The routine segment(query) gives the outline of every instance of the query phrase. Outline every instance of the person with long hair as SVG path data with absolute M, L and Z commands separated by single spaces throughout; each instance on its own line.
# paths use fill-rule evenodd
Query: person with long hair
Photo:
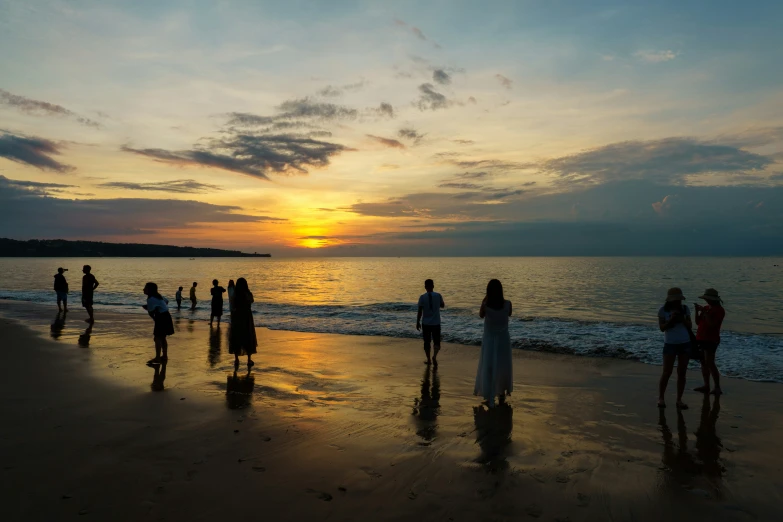
M 701 368 L 704 381 L 704 385 L 695 389 L 695 391 L 717 395 L 722 395 L 720 384 L 720 373 L 715 362 L 716 352 L 720 343 L 720 331 L 725 315 L 725 311 L 722 305 L 722 300 L 717 290 L 713 288 L 709 288 L 699 297 L 707 302 L 707 307 L 694 304 L 695 310 L 695 321 L 697 325 L 696 339 L 702 351 Z M 714 382 L 714 387 L 711 392 L 710 375 Z
M 144 294 L 147 295 L 147 302 L 143 307 L 154 320 L 154 325 L 153 336 L 155 344 L 155 358 L 148 361 L 148 364 L 154 365 L 164 363 L 168 360 L 167 353 L 167 336 L 174 335 L 174 328 L 172 319 L 168 309 L 168 300 L 159 294 L 157 284 L 153 282 L 147 282 L 143 290 Z
M 502 283 L 498 279 L 493 279 L 488 282 L 485 296 L 480 307 L 479 315 L 484 321 L 484 327 L 482 343 L 474 391 L 474 395 L 483 397 L 489 407 L 493 407 L 496 395 L 501 404 L 505 402 L 505 397 L 513 392 L 513 374 L 509 327 L 509 318 L 512 313 L 512 303 L 504 298 Z
M 230 312 L 233 312 L 234 308 L 235 281 L 232 279 L 228 281 L 227 291 L 229 302 L 229 308 Z
M 689 308 L 681 302 L 686 300 L 680 288 L 675 287 L 668 290 L 665 304 L 658 311 L 659 328 L 664 334 L 663 363 L 663 369 L 659 384 L 659 392 L 658 405 L 661 409 L 666 407 L 664 396 L 676 360 L 677 363 L 677 398 L 676 405 L 678 409 L 687 409 L 688 407 L 682 400 L 683 393 L 686 385 L 687 367 L 689 361 L 691 348 L 691 330 L 692 326 Z
M 235 367 L 239 367 L 239 357 L 246 355 L 248 368 L 253 367 L 252 354 L 257 353 L 257 340 L 251 305 L 254 301 L 253 295 L 248 288 L 248 284 L 245 278 L 239 278 L 236 282 L 234 297 L 234 309 L 231 315 L 231 325 L 229 341 L 229 353 L 235 355 Z

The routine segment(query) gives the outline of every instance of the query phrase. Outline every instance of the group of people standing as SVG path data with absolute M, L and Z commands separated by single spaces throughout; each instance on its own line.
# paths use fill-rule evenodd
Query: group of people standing
M 256 353 L 258 344 L 251 305 L 255 301 L 245 278 L 238 278 L 236 283 L 231 279 L 228 284 L 228 290 L 220 285 L 217 279 L 212 280 L 213 285 L 210 291 L 212 296 L 210 319 L 211 328 L 216 317 L 219 329 L 224 307 L 223 293 L 228 293 L 230 314 L 229 353 L 235 355 L 235 368 L 240 365 L 239 357 L 246 356 L 248 369 L 255 365 L 251 356 Z M 167 337 L 174 334 L 173 324 L 168 307 L 168 300 L 159 295 L 157 284 L 149 281 L 142 290 L 147 297 L 147 304 L 143 306 L 152 318 L 155 324 L 153 335 L 155 341 L 156 357 L 147 362 L 151 365 L 167 362 Z M 197 302 L 195 290 L 198 282 L 194 282 L 190 292 L 192 304 L 191 310 L 195 310 Z M 180 287 L 175 296 L 179 310 L 182 301 L 181 292 L 183 287 Z
M 706 306 L 695 304 L 695 320 L 698 330 L 693 334 L 690 310 L 683 302 L 685 298 L 680 288 L 670 288 L 665 303 L 658 311 L 659 328 L 664 333 L 663 370 L 659 383 L 658 407 L 666 408 L 664 395 L 676 361 L 678 370 L 676 404 L 678 409 L 688 409 L 682 399 L 686 384 L 687 368 L 690 360 L 700 361 L 704 384 L 694 389 L 705 394 L 721 395 L 720 374 L 715 361 L 716 354 L 720 341 L 720 332 L 725 313 L 718 290 L 709 287 L 699 298 L 707 302 Z M 508 318 L 512 315 L 512 303 L 504 298 L 502 283 L 498 279 L 493 279 L 488 282 L 485 296 L 479 309 L 479 317 L 484 320 L 484 329 L 473 395 L 482 396 L 492 408 L 496 397 L 501 405 L 513 390 L 513 370 Z M 441 348 L 441 325 L 440 310 L 446 307 L 442 294 L 434 291 L 433 279 L 427 279 L 424 284 L 426 292 L 419 297 L 416 327 L 422 333 L 427 364 L 437 367 L 437 356 Z
M 720 374 L 715 362 L 716 353 L 720 343 L 720 332 L 725 313 L 722 300 L 717 290 L 709 287 L 699 298 L 707 302 L 706 306 L 694 305 L 697 330 L 694 334 L 690 308 L 683 304 L 685 297 L 681 289 L 676 287 L 668 290 L 665 304 L 658 310 L 658 325 L 664 336 L 663 357 L 663 369 L 659 384 L 658 407 L 666 407 L 664 395 L 676 362 L 677 364 L 677 409 L 689 408 L 682 400 L 685 388 L 688 362 L 693 359 L 700 362 L 704 383 L 694 391 L 721 395 Z M 479 317 L 485 322 L 473 395 L 482 396 L 491 408 L 496 397 L 501 405 L 513 390 L 513 370 L 508 318 L 512 315 L 512 303 L 504 297 L 503 286 L 499 280 L 493 278 L 487 285 L 485 295 L 479 308 Z M 228 293 L 230 317 L 229 352 L 235 356 L 235 367 L 239 366 L 239 357 L 246 356 L 248 369 L 254 365 L 252 355 L 256 353 L 258 344 L 251 305 L 255 301 L 245 278 L 238 278 L 236 283 L 230 279 L 227 289 L 219 285 L 218 279 L 212 280 L 210 327 L 216 317 L 219 329 L 224 307 L 223 294 Z M 445 308 L 445 301 L 442 295 L 434 290 L 434 280 L 428 279 L 424 282 L 425 292 L 418 300 L 416 329 L 422 332 L 427 365 L 437 366 L 441 343 L 441 310 Z M 148 281 L 143 290 L 148 302 L 142 306 L 154 320 L 155 357 L 147 363 L 153 365 L 165 364 L 167 360 L 168 337 L 174 334 L 174 328 L 168 305 L 168 300 L 160 294 L 156 283 Z M 82 283 L 82 304 L 89 314 L 88 323 L 94 323 L 93 294 L 99 284 L 88 265 L 84 265 Z M 63 273 L 68 269 L 59 268 L 53 280 L 59 310 L 67 312 L 68 283 Z M 195 310 L 197 305 L 196 290 L 198 283 L 194 281 L 190 290 L 191 310 Z M 181 308 L 183 287 L 179 287 L 176 296 L 177 308 Z
M 82 305 L 88 313 L 88 317 L 85 321 L 91 324 L 94 323 L 94 315 L 93 302 L 95 289 L 99 286 L 99 282 L 91 272 L 91 265 L 84 265 L 82 270 L 84 275 L 82 279 Z M 58 311 L 68 313 L 68 300 L 69 286 L 64 274 L 68 269 L 59 267 L 54 277 L 54 288 L 57 298 Z

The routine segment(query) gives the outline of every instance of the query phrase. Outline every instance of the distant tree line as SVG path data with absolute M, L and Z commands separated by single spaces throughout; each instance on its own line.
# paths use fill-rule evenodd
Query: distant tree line
M 48 240 L 32 240 L 22 241 L 4 238 L 0 238 L 0 257 L 271 257 L 271 254 L 245 253 L 235 250 L 226 250 L 210 248 L 183 247 L 164 245 L 128 243 L 112 243 L 88 241 Z

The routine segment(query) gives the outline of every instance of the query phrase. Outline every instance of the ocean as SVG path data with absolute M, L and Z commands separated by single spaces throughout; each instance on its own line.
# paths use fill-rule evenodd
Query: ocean
M 176 259 L 162 258 L 0 258 L 0 299 L 54 304 L 53 276 L 60 265 L 68 269 L 71 307 L 79 308 L 82 264 L 90 264 L 100 285 L 95 294 L 97 319 L 101 309 L 144 315 L 142 286 L 149 280 L 157 283 L 163 295 L 172 301 L 177 287 L 183 285 L 183 311 L 172 313 L 203 321 L 209 320 L 209 288 L 216 277 L 225 288 L 229 279 L 246 278 L 255 297 L 254 311 L 257 326 L 281 330 L 415 338 L 416 304 L 426 278 L 434 278 L 437 291 L 442 293 L 447 306 L 442 313 L 444 341 L 472 345 L 480 344 L 483 324 L 477 313 L 489 278 L 499 278 L 515 310 L 509 327 L 514 347 L 519 349 L 629 359 L 651 364 L 661 364 L 662 334 L 657 327 L 657 312 L 670 286 L 682 287 L 690 307 L 707 286 L 719 289 L 727 312 L 718 361 L 723 374 L 758 381 L 783 382 L 783 260 L 775 258 L 536 258 L 327 258 L 323 259 L 231 258 Z M 191 282 L 198 281 L 199 307 L 195 313 L 185 309 Z

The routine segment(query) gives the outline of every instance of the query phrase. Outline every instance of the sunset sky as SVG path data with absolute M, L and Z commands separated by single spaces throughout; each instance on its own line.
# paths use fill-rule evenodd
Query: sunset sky
M 0 1 L 0 237 L 83 239 L 235 248 L 284 255 L 488 255 L 783 254 L 783 1 L 592 1 L 235 1 Z

